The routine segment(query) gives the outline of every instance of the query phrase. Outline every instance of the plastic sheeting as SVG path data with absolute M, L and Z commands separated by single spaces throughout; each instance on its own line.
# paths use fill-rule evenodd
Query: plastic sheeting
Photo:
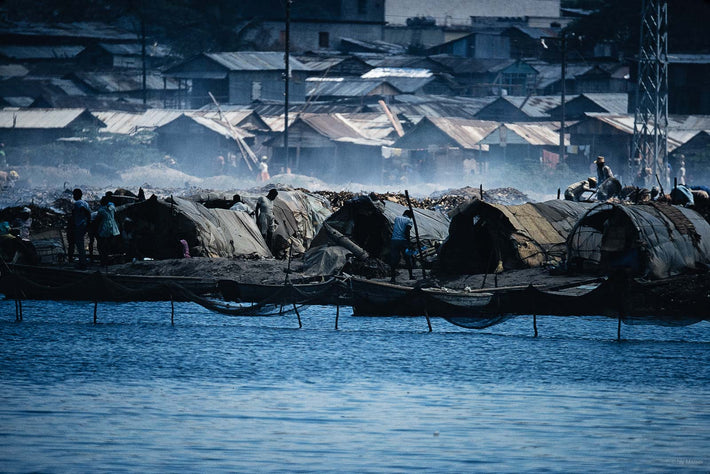
M 682 207 L 658 203 L 631 205 L 603 203 L 589 210 L 580 220 L 570 234 L 567 242 L 568 250 L 568 266 L 579 270 L 592 269 L 606 271 L 622 268 L 631 269 L 634 274 L 653 279 L 665 278 L 710 265 L 710 224 L 696 211 Z
M 329 225 L 349 238 L 368 253 L 372 257 L 376 257 L 388 262 L 389 254 L 389 244 L 393 228 L 394 219 L 403 213 L 406 207 L 390 201 L 379 201 L 373 202 L 368 196 L 360 195 L 346 202 L 343 207 L 329 217 L 326 221 Z M 421 242 L 423 247 L 437 247 L 447 237 L 449 222 L 448 218 L 442 213 L 425 209 L 414 208 L 414 214 Z M 333 244 L 327 232 L 322 228 L 313 240 L 312 246 L 327 245 Z M 411 243 L 415 242 L 415 233 L 413 228 L 410 235 Z
M 509 206 L 484 202 L 478 199 L 474 199 L 460 206 L 453 212 L 448 238 L 440 250 L 440 260 L 443 270 L 455 273 L 487 273 L 505 269 L 537 267 L 546 264 L 560 263 L 565 257 L 567 236 L 579 218 L 595 204 L 560 200 Z
M 181 239 L 187 240 L 191 255 L 209 257 L 237 257 L 252 256 L 267 257 L 271 254 L 258 230 L 254 221 L 247 213 L 218 209 L 209 209 L 201 204 L 177 197 L 161 200 L 155 196 L 143 202 L 119 207 L 117 211 L 117 219 L 120 225 L 127 216 L 135 222 L 137 246 L 142 256 L 161 259 L 180 257 L 181 253 L 178 246 Z

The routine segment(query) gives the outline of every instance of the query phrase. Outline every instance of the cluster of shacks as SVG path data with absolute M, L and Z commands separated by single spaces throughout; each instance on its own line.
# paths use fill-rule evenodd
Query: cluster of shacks
M 704 217 L 693 209 L 657 202 L 630 204 L 614 201 L 595 204 L 557 200 L 517 205 L 492 204 L 473 197 L 446 215 L 439 211 L 414 208 L 419 248 L 424 259 L 417 259 L 416 264 L 436 267 L 443 274 L 477 274 L 538 267 L 558 267 L 580 272 L 609 273 L 622 268 L 635 275 L 655 279 L 704 270 L 710 263 L 710 226 Z M 290 256 L 302 263 L 304 272 L 316 275 L 338 274 L 349 263 L 376 260 L 389 263 L 389 244 L 395 219 L 407 208 L 398 203 L 366 195 L 355 196 L 334 213 L 325 197 L 298 190 L 281 190 L 274 203 L 278 234 L 283 245 L 279 250 L 290 250 L 276 256 Z M 184 198 L 160 199 L 154 196 L 141 202 L 119 206 L 116 213 L 120 224 L 128 217 L 136 224 L 134 233 L 141 256 L 158 259 L 183 257 L 178 241 L 186 240 L 191 256 L 236 258 L 267 258 L 275 255 L 274 248 L 266 244 L 249 212 L 231 210 L 213 206 L 220 201 L 229 202 L 231 197 L 207 194 Z M 243 200 L 252 208 L 259 195 L 243 195 Z

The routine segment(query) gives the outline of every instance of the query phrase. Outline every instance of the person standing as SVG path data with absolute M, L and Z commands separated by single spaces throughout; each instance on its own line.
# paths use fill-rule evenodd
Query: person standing
M 597 172 L 597 186 L 600 187 L 606 179 L 615 177 L 609 166 L 605 164 L 605 160 L 604 156 L 598 156 L 596 160 L 595 160 Z
M 79 260 L 78 265 L 79 269 L 85 269 L 87 264 L 86 259 L 85 241 L 84 239 L 91 216 L 91 211 L 87 202 L 82 199 L 83 193 L 81 189 L 77 188 L 72 192 L 74 201 L 71 217 L 72 233 L 74 242 Z
M 115 206 L 109 200 L 109 196 L 104 195 L 101 199 L 99 208 L 97 212 L 97 238 L 100 261 L 101 265 L 108 265 L 109 261 L 109 256 L 115 237 L 120 234 L 115 218 Z
M 412 261 L 411 256 L 406 253 L 406 249 L 408 248 L 411 228 L 413 227 L 413 214 L 411 210 L 406 209 L 401 216 L 397 216 L 394 221 L 390 247 L 390 257 L 391 275 L 390 282 L 393 283 L 396 281 L 396 268 L 400 260 L 400 257 L 403 253 L 409 272 L 409 280 L 413 279 Z
M 255 211 L 255 216 L 257 225 L 269 248 L 272 249 L 273 239 L 273 233 L 276 227 L 273 209 L 274 201 L 278 195 L 278 191 L 275 189 L 271 189 L 265 197 L 263 196 L 257 200 Z

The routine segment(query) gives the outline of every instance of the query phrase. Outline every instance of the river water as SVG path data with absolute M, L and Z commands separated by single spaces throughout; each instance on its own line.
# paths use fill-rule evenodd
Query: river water
M 351 318 L 349 308 L 341 311 L 338 330 L 334 330 L 335 308 L 317 307 L 301 308 L 302 330 L 294 314 L 279 317 L 235 318 L 212 313 L 192 303 L 175 304 L 175 325 L 170 324 L 170 303 L 106 303 L 98 305 L 98 324 L 93 324 L 93 303 L 24 301 L 24 322 L 15 322 L 15 302 L 2 300 L 0 310 L 0 472 L 322 472 L 542 472 L 710 472 L 710 322 L 686 327 L 622 326 L 622 342 L 616 341 L 617 325 L 615 319 L 538 317 L 539 337 L 534 338 L 531 318 L 520 317 L 481 331 L 462 329 L 435 318 L 431 334 L 423 318 Z

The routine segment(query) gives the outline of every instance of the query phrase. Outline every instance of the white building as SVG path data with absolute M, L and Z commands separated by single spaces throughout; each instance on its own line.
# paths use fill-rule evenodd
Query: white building
M 385 20 L 391 25 L 405 25 L 408 18 L 419 17 L 430 17 L 435 19 L 437 26 L 471 25 L 471 17 L 497 17 L 506 18 L 535 17 L 560 18 L 560 0 L 385 0 Z

